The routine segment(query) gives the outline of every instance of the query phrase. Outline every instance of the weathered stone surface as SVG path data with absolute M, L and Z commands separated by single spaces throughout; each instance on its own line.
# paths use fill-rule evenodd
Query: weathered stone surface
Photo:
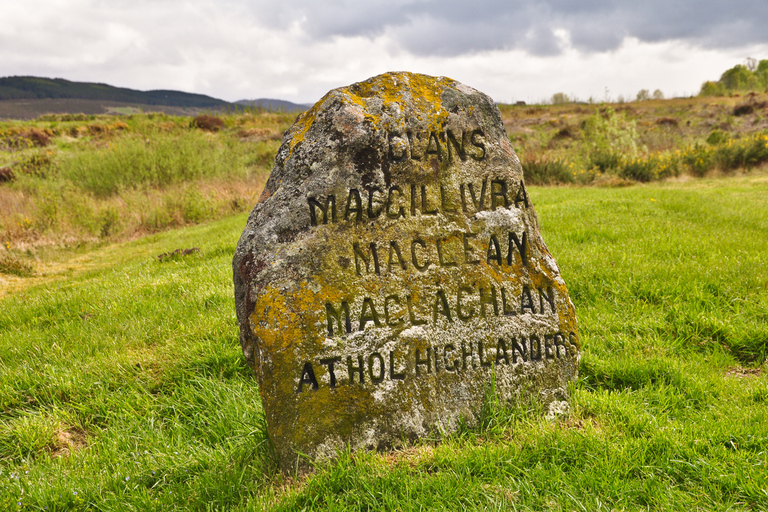
M 236 302 L 244 355 L 257 374 L 271 438 L 284 469 L 294 468 L 299 453 L 313 460 L 332 457 L 339 448 L 365 449 L 394 447 L 406 440 L 454 431 L 461 419 L 473 424 L 492 383 L 502 403 L 536 400 L 552 413 L 567 407 L 567 383 L 576 377 L 580 349 L 575 314 L 556 264 L 542 240 L 533 206 L 524 185 L 521 167 L 502 126 L 499 111 L 488 96 L 452 80 L 408 73 L 388 73 L 329 93 L 287 131 L 268 182 L 242 234 L 233 262 Z

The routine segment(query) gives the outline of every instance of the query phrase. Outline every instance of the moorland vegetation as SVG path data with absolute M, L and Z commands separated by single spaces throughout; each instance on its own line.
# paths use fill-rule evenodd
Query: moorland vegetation
M 43 116 L 31 121 L 0 121 L 0 242 L 12 246 L 41 245 L 54 242 L 80 243 L 124 239 L 221 217 L 251 208 L 270 170 L 281 137 L 296 115 L 255 110 L 226 115 L 202 115 L 194 118 L 157 113 L 105 116 L 60 114 Z M 500 105 L 504 124 L 522 163 L 528 184 L 566 184 L 616 186 L 689 176 L 725 175 L 761 166 L 768 162 L 768 93 L 742 95 L 648 100 L 619 104 Z

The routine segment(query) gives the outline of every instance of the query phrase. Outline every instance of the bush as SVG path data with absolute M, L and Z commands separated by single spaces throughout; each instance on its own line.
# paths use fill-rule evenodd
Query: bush
M 733 111 L 733 116 L 739 116 L 752 114 L 754 111 L 754 106 L 750 104 L 743 104 L 735 107 Z
M 574 183 L 574 176 L 572 172 L 572 166 L 560 159 L 552 159 L 536 157 L 521 162 L 525 179 L 528 184 L 537 185 L 546 185 L 570 183 Z
M 768 135 L 764 134 L 759 134 L 755 136 L 737 140 L 731 140 L 727 143 L 717 148 L 714 156 L 719 168 L 726 172 L 740 168 L 756 166 L 768 161 Z
M 9 252 L 7 252 L 0 256 L 0 274 L 13 275 L 20 277 L 27 277 L 34 274 L 34 268 L 28 263 L 19 259 Z
M 730 139 L 730 135 L 728 133 L 718 129 L 714 129 L 707 137 L 706 141 L 709 145 L 714 146 L 726 143 Z
M 192 127 L 202 129 L 202 130 L 215 132 L 225 127 L 225 123 L 223 119 L 210 115 L 205 114 L 194 117 L 190 124 Z
M 588 168 L 597 168 L 603 173 L 617 169 L 620 165 L 623 159 L 633 159 L 639 156 L 641 149 L 638 143 L 639 138 L 635 122 L 627 119 L 625 115 L 616 113 L 611 107 L 605 107 L 602 112 L 591 116 L 583 124 L 582 138 L 586 143 L 586 152 L 585 159 L 588 163 Z
M 723 96 L 726 94 L 726 90 L 722 83 L 711 81 L 707 81 L 702 84 L 699 96 Z

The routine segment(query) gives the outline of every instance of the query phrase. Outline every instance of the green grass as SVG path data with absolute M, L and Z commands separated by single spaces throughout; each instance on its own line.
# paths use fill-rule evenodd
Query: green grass
M 768 342 L 768 177 L 763 173 L 743 177 L 652 184 L 623 188 L 530 188 L 545 240 L 557 260 L 577 310 L 583 346 L 579 380 L 572 388 L 572 415 L 551 423 L 539 417 L 534 404 L 509 410 L 488 406 L 480 430 L 463 430 L 438 444 L 431 440 L 395 454 L 341 453 L 336 461 L 298 479 L 278 475 L 266 434 L 256 382 L 243 362 L 237 337 L 230 268 L 233 250 L 245 222 L 245 214 L 129 242 L 47 255 L 34 277 L 15 277 L 16 287 L 0 303 L 0 510 L 337 510 L 755 510 L 768 508 L 768 379 L 763 370 Z M 159 261 L 160 254 L 194 247 L 201 251 Z

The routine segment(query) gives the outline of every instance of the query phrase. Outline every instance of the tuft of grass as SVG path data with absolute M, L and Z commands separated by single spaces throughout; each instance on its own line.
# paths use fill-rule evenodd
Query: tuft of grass
M 11 251 L 0 253 L 0 274 L 14 275 L 20 277 L 28 277 L 34 275 L 34 268 L 31 264 L 16 256 Z

